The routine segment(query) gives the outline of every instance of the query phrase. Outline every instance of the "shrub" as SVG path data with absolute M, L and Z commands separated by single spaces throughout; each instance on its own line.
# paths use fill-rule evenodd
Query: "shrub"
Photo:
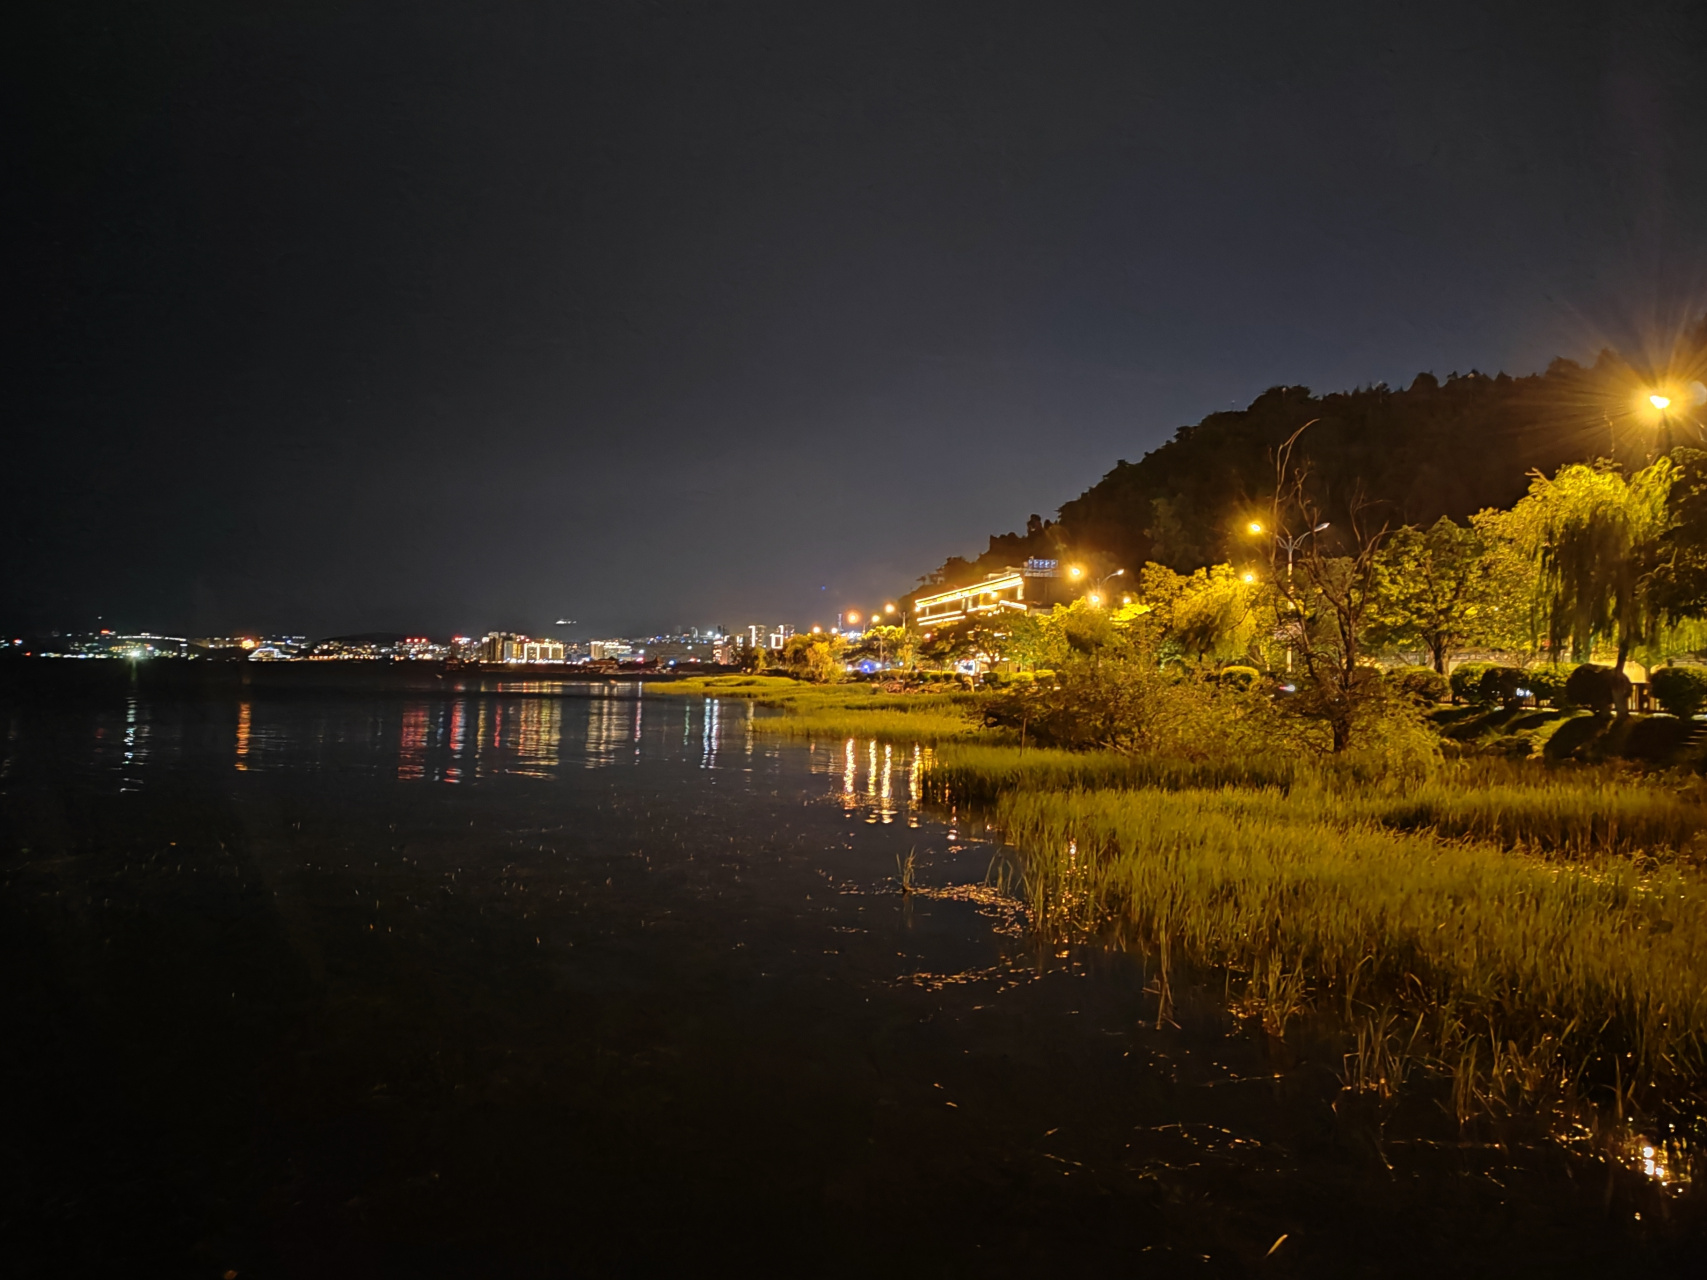
M 1549 703 L 1555 708 L 1564 710 L 1574 705 L 1566 694 L 1566 685 L 1569 677 L 1579 664 L 1564 664 L 1550 663 L 1530 668 L 1523 673 L 1528 687 L 1534 692 L 1538 699 Z
M 1693 717 L 1707 704 L 1707 668 L 1696 666 L 1672 666 L 1655 667 L 1650 673 L 1650 682 L 1653 693 L 1663 708 L 1672 715 L 1685 719 Z
M 1586 662 L 1571 672 L 1565 683 L 1565 695 L 1574 704 L 1588 708 L 1598 714 L 1609 714 L 1621 705 L 1627 705 L 1631 682 L 1623 673 L 1612 668 Z
M 1250 689 L 1259 678 L 1260 674 L 1254 667 L 1240 665 L 1224 667 L 1219 674 L 1219 680 L 1221 684 L 1243 691 Z
M 1480 683 L 1483 673 L 1495 665 L 1487 662 L 1464 662 L 1454 667 L 1449 677 L 1449 686 L 1454 697 L 1465 702 L 1480 702 Z
M 1419 702 L 1432 705 L 1442 702 L 1449 696 L 1450 688 L 1447 678 L 1430 668 L 1422 666 L 1404 666 L 1394 668 L 1387 674 L 1399 691 Z
M 1497 703 L 1509 709 L 1519 705 L 1520 691 L 1528 688 L 1525 672 L 1518 668 L 1500 665 L 1491 665 L 1483 671 L 1477 685 L 1478 700 L 1485 704 Z

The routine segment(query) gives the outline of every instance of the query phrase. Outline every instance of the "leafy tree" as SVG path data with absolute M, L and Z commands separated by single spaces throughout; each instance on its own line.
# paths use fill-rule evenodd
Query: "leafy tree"
M 1668 624 L 1707 617 L 1707 452 L 1691 448 L 1678 448 L 1671 453 L 1673 471 L 1666 499 L 1666 528 L 1658 539 L 1649 589 L 1653 606 Z
M 913 630 L 902 624 L 889 625 L 880 623 L 869 627 L 848 649 L 848 656 L 855 660 L 869 659 L 906 668 L 913 666 L 918 646 L 918 636 Z
M 1466 640 L 1501 652 L 1520 653 L 1532 659 L 1542 652 L 1547 632 L 1547 603 L 1537 571 L 1535 549 L 1542 539 L 1536 528 L 1538 512 L 1528 509 L 1501 510 L 1489 508 L 1471 517 L 1471 524 L 1484 543 L 1487 574 L 1473 636 Z
M 840 681 L 845 675 L 846 643 L 841 637 L 817 632 L 793 635 L 786 643 L 782 651 L 784 665 L 798 676 L 816 683 L 832 683 Z
M 1426 648 L 1435 672 L 1445 674 L 1452 650 L 1479 637 L 1483 621 L 1494 609 L 1494 563 L 1483 535 L 1473 526 L 1465 528 L 1444 515 L 1425 531 L 1409 525 L 1398 529 L 1385 542 L 1376 558 L 1377 591 L 1370 618 L 1370 643 L 1380 648 Z
M 1247 656 L 1258 638 L 1261 589 L 1252 574 L 1238 571 L 1231 564 L 1218 564 L 1183 576 L 1160 564 L 1147 564 L 1140 577 L 1141 607 L 1152 613 L 1161 624 L 1166 641 L 1182 655 L 1198 662 Z
M 1621 671 L 1632 646 L 1649 639 L 1660 619 L 1659 603 L 1647 587 L 1668 523 L 1667 499 L 1674 469 L 1670 459 L 1663 458 L 1627 478 L 1607 464 L 1563 466 L 1551 479 L 1537 475 L 1513 513 L 1540 568 L 1548 620 L 1548 641 L 1555 655 L 1568 643 L 1574 659 L 1587 660 L 1597 639 L 1616 643 L 1616 671 Z

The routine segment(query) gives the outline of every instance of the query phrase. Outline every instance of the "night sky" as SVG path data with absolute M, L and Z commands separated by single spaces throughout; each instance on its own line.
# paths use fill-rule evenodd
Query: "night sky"
M 1326 390 L 1457 370 L 1524 372 L 1652 335 L 1707 302 L 1707 6 L 1696 1 L 1586 5 L 898 3 L 109 3 L 49 2 L 8 18 L 4 52 L 6 383 L 0 627 L 110 626 L 177 632 L 525 629 L 589 634 L 766 621 L 807 625 L 908 589 L 920 574 L 1059 504 L 1192 421 L 1285 382 Z

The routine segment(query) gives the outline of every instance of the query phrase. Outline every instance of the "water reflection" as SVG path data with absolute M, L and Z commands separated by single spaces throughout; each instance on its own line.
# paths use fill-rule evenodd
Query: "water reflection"
M 123 763 L 121 773 L 121 791 L 136 790 L 140 785 L 138 770 L 146 758 L 146 743 L 148 732 L 145 716 L 139 717 L 138 700 L 134 694 L 127 698 L 125 729 L 123 741 Z
M 10 776 L 33 742 L 69 733 L 76 738 L 75 752 L 121 790 L 139 789 L 152 769 L 172 768 L 212 746 L 224 769 L 240 774 L 307 769 L 382 775 L 401 783 L 463 784 L 496 777 L 560 779 L 564 769 L 599 769 L 651 759 L 714 772 L 729 766 L 726 749 L 739 744 L 738 763 L 745 772 L 778 759 L 778 746 L 755 733 L 756 708 L 746 700 L 736 703 L 701 697 L 669 699 L 649 717 L 639 684 L 570 686 L 544 681 L 506 681 L 501 688 L 451 685 L 439 696 L 418 695 L 361 702 L 274 700 L 244 692 L 211 722 L 182 703 L 156 702 L 139 692 L 80 718 L 37 721 L 14 712 L 0 747 L 0 777 Z M 856 804 L 888 821 L 901 811 L 895 770 L 906 766 L 898 748 L 855 744 L 862 759 L 849 762 L 861 793 Z
M 904 815 L 908 826 L 919 827 L 919 807 L 922 797 L 923 775 L 931 756 L 930 750 L 917 743 L 907 747 L 871 739 L 863 744 L 851 736 L 836 749 L 827 753 L 814 743 L 811 748 L 813 770 L 833 777 L 844 809 L 850 816 L 859 812 L 868 824 L 887 825 Z M 897 774 L 904 769 L 906 773 L 906 795 L 904 804 L 897 796 Z
M 424 776 L 427 745 L 428 709 L 424 704 L 417 704 L 407 708 L 404 713 L 401 732 L 397 775 L 400 780 L 418 779 Z

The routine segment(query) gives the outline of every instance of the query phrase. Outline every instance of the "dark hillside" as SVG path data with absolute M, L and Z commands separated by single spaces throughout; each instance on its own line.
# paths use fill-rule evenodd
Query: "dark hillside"
M 1122 460 L 1096 484 L 1061 507 L 1058 522 L 1032 519 L 1025 534 L 996 535 L 977 561 L 952 558 L 932 579 L 956 584 L 1033 555 L 1070 555 L 1108 567 L 1135 568 L 1150 559 L 1183 571 L 1238 556 L 1244 522 L 1265 509 L 1274 487 L 1274 452 L 1298 427 L 1315 420 L 1299 440 L 1295 457 L 1308 463 L 1316 492 L 1338 526 L 1359 494 L 1379 504 L 1377 520 L 1428 525 L 1444 514 L 1460 520 L 1487 506 L 1508 506 L 1523 494 L 1534 469 L 1550 473 L 1564 463 L 1611 456 L 1622 462 L 1642 461 L 1661 443 L 1656 416 L 1639 411 L 1650 379 L 1608 351 L 1590 368 L 1559 359 L 1543 374 L 1520 377 L 1453 374 L 1443 382 L 1425 372 L 1403 391 L 1382 385 L 1317 397 L 1304 387 L 1272 387 L 1244 410 L 1212 414 L 1135 463 Z M 1696 330 L 1675 361 L 1668 385 L 1701 378 L 1702 330 Z M 1699 404 L 1672 419 L 1678 444 L 1698 433 Z

